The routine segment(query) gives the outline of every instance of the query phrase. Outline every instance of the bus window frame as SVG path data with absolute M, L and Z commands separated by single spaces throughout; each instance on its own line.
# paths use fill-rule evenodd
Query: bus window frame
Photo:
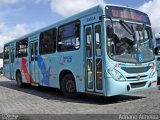
M 28 51 L 29 53 L 28 49 L 29 45 L 29 41 L 28 38 L 26 38 L 21 40 L 20 40 L 16 42 L 16 58 L 21 58 L 29 56 L 28 55 Z M 24 48 L 20 48 L 20 45 L 24 45 Z M 27 44 L 19 44 L 21 43 L 25 42 L 23 43 L 27 42 Z M 26 51 L 24 52 L 20 51 L 22 50 Z
M 57 42 L 57 51 L 60 52 L 67 52 L 72 51 L 79 50 L 81 45 L 81 41 L 80 37 L 81 31 L 81 22 L 80 20 L 76 20 L 65 24 L 58 27 L 58 31 Z M 60 29 L 64 29 L 64 27 L 69 26 L 69 25 L 74 25 L 74 28 L 73 26 L 71 27 L 75 29 L 74 30 L 74 35 L 65 37 L 61 37 L 61 35 L 60 31 L 61 33 Z M 63 43 L 62 45 L 62 43 L 68 41 L 66 40 L 70 40 L 70 42 L 73 42 L 73 38 L 75 40 L 75 44 L 73 45 L 74 44 L 69 45 L 65 45 L 66 43 L 64 44 L 64 48 L 62 48 Z M 79 31 L 78 29 L 76 32 L 75 28 L 76 30 L 76 23 L 78 26 Z M 77 47 L 76 44 L 77 40 L 79 44 L 78 43 L 78 48 L 75 47 Z M 70 47 L 72 48 L 66 48 L 66 46 Z
M 57 49 L 57 46 L 56 45 L 57 45 L 57 28 L 51 28 L 52 29 L 46 30 L 46 31 L 40 33 L 40 39 L 39 39 L 39 53 L 40 55 L 52 54 L 52 53 L 55 53 Z M 52 39 L 53 41 L 50 40 L 47 41 L 53 42 L 53 46 L 52 47 L 53 47 L 53 50 L 50 51 L 48 52 L 46 52 L 48 50 L 48 48 L 51 48 L 51 45 L 50 44 L 48 44 L 49 47 L 47 47 L 46 49 L 43 49 L 43 51 L 45 51 L 45 52 L 42 52 L 42 44 L 43 44 L 42 39 L 44 39 L 45 40 L 45 38 L 42 38 L 43 36 L 41 36 L 50 31 L 52 31 L 52 34 L 55 32 L 55 34 L 54 35 L 52 35 Z M 53 37 L 55 37 L 55 39 L 53 39 Z M 55 36 L 54 36 L 55 35 Z
M 9 45 L 5 45 L 4 48 L 4 58 L 3 56 L 4 60 L 9 60 Z M 7 52 L 5 52 L 5 48 L 7 47 Z M 6 54 L 5 55 L 5 53 L 6 53 Z

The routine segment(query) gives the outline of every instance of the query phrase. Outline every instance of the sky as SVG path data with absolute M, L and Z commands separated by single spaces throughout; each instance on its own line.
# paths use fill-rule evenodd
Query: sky
M 38 29 L 54 23 L 73 14 L 89 8 L 103 1 L 108 4 L 115 4 L 128 6 L 134 8 L 141 10 L 149 15 L 152 25 L 153 29 L 155 33 L 159 33 L 160 31 L 160 0 L 0 0 L 0 52 L 2 52 L 4 43 L 8 42 L 18 37 L 22 36 L 26 34 L 34 31 Z

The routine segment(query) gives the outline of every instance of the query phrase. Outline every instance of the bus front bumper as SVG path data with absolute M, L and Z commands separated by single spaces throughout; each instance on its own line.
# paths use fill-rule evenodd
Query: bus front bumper
M 157 76 L 155 76 L 155 77 L 143 80 L 135 81 L 117 81 L 112 78 L 106 78 L 106 85 L 105 96 L 113 96 L 122 94 L 133 93 L 133 92 L 149 89 L 158 87 L 157 86 Z

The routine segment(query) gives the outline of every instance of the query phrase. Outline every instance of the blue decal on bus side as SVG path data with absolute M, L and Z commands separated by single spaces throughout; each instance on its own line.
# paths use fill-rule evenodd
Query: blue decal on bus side
M 60 64 L 64 65 L 66 63 L 71 63 L 72 61 L 72 56 L 60 56 Z
M 42 57 L 39 55 L 38 58 L 38 66 L 40 69 L 43 76 L 42 83 L 49 86 L 49 82 L 50 70 L 50 66 L 48 70 L 47 69 L 44 62 Z

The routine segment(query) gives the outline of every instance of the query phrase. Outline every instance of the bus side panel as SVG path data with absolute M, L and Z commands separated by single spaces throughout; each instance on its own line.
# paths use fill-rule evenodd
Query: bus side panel
M 9 60 L 4 60 L 3 73 L 4 76 L 10 79 L 10 69 Z
M 21 72 L 22 80 L 23 83 L 30 83 L 30 76 L 28 66 L 29 62 L 27 57 L 23 58 L 17 58 L 15 61 L 15 75 L 16 77 L 16 72 L 19 70 Z
M 60 88 L 59 77 L 60 73 L 64 70 L 68 70 L 73 74 L 75 79 L 78 92 L 84 92 L 85 90 L 85 83 L 84 85 L 85 80 L 83 78 L 83 57 L 81 53 L 80 54 L 80 50 L 76 50 L 76 51 L 65 52 L 52 54 L 49 55 L 39 56 L 38 61 L 39 64 L 41 64 L 41 66 L 39 66 L 40 72 L 39 76 L 40 80 L 40 85 L 45 86 L 53 87 L 56 88 Z M 62 77 L 64 77 L 63 75 Z
M 59 72 L 58 74 L 59 75 L 60 75 L 60 74 L 63 70 L 69 70 L 73 75 L 75 79 L 77 90 L 79 92 L 85 92 L 85 79 L 83 69 L 84 68 L 83 63 L 83 47 L 81 46 L 82 47 L 78 50 L 68 52 L 64 52 L 60 53 L 59 58 L 58 56 L 59 61 L 57 63 L 59 64 L 55 64 L 56 68 L 60 68 L 56 70 Z M 58 78 L 59 80 L 59 76 L 58 75 Z M 63 75 L 62 77 L 64 77 Z
M 74 76 L 76 83 L 78 93 L 79 92 L 84 92 L 85 90 L 84 68 L 83 57 L 84 57 L 83 54 L 84 49 L 83 46 L 83 37 L 81 34 L 80 38 L 81 44 L 79 49 L 70 51 L 60 52 L 56 52 L 51 54 L 41 55 L 38 56 L 38 60 L 39 68 L 38 66 L 39 72 L 39 84 L 43 86 L 47 86 L 56 88 L 60 88 L 60 79 L 59 81 L 60 74 L 62 71 L 67 70 L 71 72 Z M 82 29 L 80 30 L 83 30 L 83 26 Z M 64 77 L 63 75 L 62 77 Z
M 54 54 L 49 54 L 47 55 L 39 55 L 38 58 L 38 67 L 39 71 L 38 69 L 39 77 L 39 84 L 43 86 L 47 86 L 57 88 L 59 88 L 59 83 L 57 79 L 58 74 L 57 73 L 57 67 L 55 66 L 58 62 L 58 60 Z

